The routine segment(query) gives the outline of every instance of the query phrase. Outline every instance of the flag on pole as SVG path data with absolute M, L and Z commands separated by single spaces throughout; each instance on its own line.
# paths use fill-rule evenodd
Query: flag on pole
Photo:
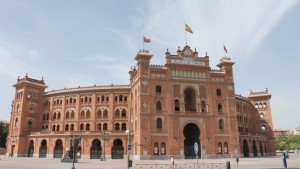
M 191 28 L 186 24 L 185 25 L 185 31 L 186 31 L 193 34 L 193 32 Z
M 150 43 L 152 41 L 148 38 L 145 37 L 143 38 L 145 43 Z
M 223 45 L 224 49 L 224 50 L 226 53 L 227 55 L 227 47 L 226 49 L 225 45 Z

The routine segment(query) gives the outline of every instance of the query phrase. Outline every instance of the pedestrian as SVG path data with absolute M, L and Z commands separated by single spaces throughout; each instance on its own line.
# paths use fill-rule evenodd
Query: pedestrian
M 173 156 L 171 157 L 172 169 L 174 169 L 174 157 Z

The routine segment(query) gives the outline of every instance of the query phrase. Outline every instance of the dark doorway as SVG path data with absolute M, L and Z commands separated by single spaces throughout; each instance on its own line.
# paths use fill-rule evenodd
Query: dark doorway
M 185 138 L 184 141 L 184 151 L 185 159 L 194 159 L 196 158 L 196 154 L 194 152 L 194 143 L 198 143 L 198 155 L 199 159 L 201 155 L 200 147 L 201 147 L 199 138 L 200 136 L 200 130 L 197 125 L 191 123 L 189 124 L 188 124 L 184 127 L 183 132 Z
M 62 158 L 63 150 L 62 140 L 60 139 L 58 139 L 55 143 L 54 152 L 53 157 L 56 158 Z
M 101 158 L 102 150 L 101 143 L 99 139 L 95 139 L 94 141 L 93 139 L 92 145 L 90 149 L 90 159 L 99 159 Z
M 47 152 L 47 141 L 44 139 L 41 143 L 41 145 L 39 151 L 39 158 L 46 158 Z
M 244 140 L 243 143 L 243 149 L 244 157 L 249 157 L 249 149 L 248 144 L 246 140 Z
M 257 141 L 253 140 L 253 149 L 254 157 L 257 157 L 257 149 L 256 142 Z
M 118 139 L 116 139 L 115 141 L 114 139 L 112 150 L 112 159 L 123 159 L 124 157 L 124 149 L 122 140 Z
M 28 157 L 33 157 L 34 148 L 34 144 L 33 140 L 31 140 L 29 145 L 28 152 Z

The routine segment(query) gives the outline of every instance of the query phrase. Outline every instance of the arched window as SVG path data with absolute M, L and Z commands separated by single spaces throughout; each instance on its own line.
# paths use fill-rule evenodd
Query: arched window
M 100 132 L 101 128 L 101 123 L 97 123 L 97 127 L 96 125 L 97 130 L 99 130 Z
M 57 119 L 60 119 L 61 118 L 61 114 L 59 110 L 57 117 Z
M 222 143 L 220 142 L 218 142 L 218 154 L 222 154 Z
M 154 155 L 159 155 L 159 145 L 156 141 L 154 144 L 154 148 L 153 149 Z
M 108 116 L 108 111 L 105 109 L 103 113 L 103 117 L 107 118 Z
M 107 123 L 104 123 L 103 126 L 103 130 L 106 130 L 104 131 L 108 130 L 108 129 L 107 125 L 108 127 Z
M 91 103 L 92 102 L 92 98 L 90 96 L 89 98 L 89 102 Z
M 121 117 L 126 117 L 126 110 L 124 108 L 122 111 Z
M 162 142 L 161 145 L 161 149 L 160 147 L 161 153 L 161 155 L 166 155 L 166 146 L 165 142 Z
M 120 124 L 119 123 L 115 123 L 115 130 L 120 130 Z
M 72 109 L 71 115 L 71 119 L 74 119 L 75 115 L 75 113 Z
M 267 126 L 263 125 L 261 127 L 262 132 L 266 132 L 266 127 Z
M 258 103 L 255 103 L 255 108 L 259 108 L 259 107 Z
M 60 125 L 57 125 L 56 129 L 57 127 L 57 131 L 60 131 Z
M 120 117 L 120 110 L 118 108 L 115 112 L 115 117 Z
M 184 92 L 185 110 L 188 111 L 194 111 L 195 113 L 196 109 L 196 100 L 195 91 L 191 88 L 187 88 L 187 90 L 186 88 Z
M 201 112 L 206 112 L 206 102 L 205 101 L 201 101 Z
M 18 118 L 16 118 L 15 121 L 15 127 L 19 126 L 18 125 Z
M 32 104 L 30 104 L 29 107 L 29 113 L 33 113 L 34 109 L 34 105 Z
M 156 111 L 162 111 L 162 105 L 160 101 L 157 101 L 156 104 Z
M 264 113 L 261 112 L 260 114 L 260 118 L 261 120 L 265 120 L 265 116 Z
M 46 120 L 49 120 L 49 113 L 46 113 Z
M 88 102 L 88 98 L 87 95 L 84 99 L 84 102 L 87 103 Z
M 224 129 L 224 122 L 222 118 L 220 121 L 219 119 L 219 129 L 222 130 Z
M 162 129 L 162 119 L 161 118 L 157 118 L 156 123 L 156 128 L 158 129 Z
M 29 130 L 30 129 L 32 128 L 32 120 L 28 120 L 27 126 Z
M 161 93 L 161 86 L 157 85 L 156 88 L 156 93 L 159 94 Z
M 69 124 L 66 124 L 65 127 L 65 131 L 69 131 Z
M 52 131 L 55 131 L 56 127 L 54 124 L 52 127 Z
M 98 108 L 97 115 L 96 117 L 98 118 L 101 118 L 102 114 L 102 111 L 99 109 Z
M 70 99 L 70 103 L 72 103 L 73 99 L 71 97 Z
M 267 106 L 266 102 L 263 103 L 263 108 L 266 108 Z
M 123 101 L 123 96 L 121 94 L 119 97 L 119 101 Z
M 104 102 L 105 97 L 103 96 L 101 96 L 101 101 Z
M 106 97 L 106 102 L 110 101 L 109 100 L 109 97 Z
M 115 100 L 113 101 L 117 102 L 118 101 L 118 97 L 116 96 L 115 95 Z
M 84 124 L 80 124 L 80 131 L 83 131 L 84 129 Z
M 86 113 L 86 118 L 90 118 L 90 110 L 87 110 Z
M 17 112 L 19 112 L 20 105 L 18 103 L 17 106 Z
M 220 102 L 218 105 L 218 112 L 222 112 L 222 104 Z
M 176 99 L 175 102 L 174 111 L 180 111 L 180 104 L 178 99 Z
M 46 120 L 46 114 L 44 112 L 42 120 L 44 120 L 42 121 Z
M 124 101 L 127 102 L 127 96 L 124 96 Z
M 86 131 L 89 131 L 90 129 L 90 124 L 88 122 L 86 125 Z
M 70 131 L 74 131 L 74 124 L 71 124 L 70 127 Z
M 83 109 L 80 114 L 80 118 L 85 118 L 85 113 Z
M 66 113 L 66 119 L 69 119 L 70 114 L 68 110 Z
M 53 119 L 56 119 L 56 112 L 54 112 L 53 117 Z
M 216 95 L 219 96 L 221 96 L 221 89 L 217 89 L 216 91 Z
M 126 123 L 122 123 L 122 125 L 121 130 L 125 131 L 126 129 Z

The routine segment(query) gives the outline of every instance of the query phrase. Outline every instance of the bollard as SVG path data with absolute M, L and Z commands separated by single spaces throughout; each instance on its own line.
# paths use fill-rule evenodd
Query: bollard
M 288 168 L 287 167 L 286 155 L 285 153 L 282 155 L 283 163 L 284 168 Z
M 226 169 L 230 169 L 230 161 L 227 161 L 226 164 Z

